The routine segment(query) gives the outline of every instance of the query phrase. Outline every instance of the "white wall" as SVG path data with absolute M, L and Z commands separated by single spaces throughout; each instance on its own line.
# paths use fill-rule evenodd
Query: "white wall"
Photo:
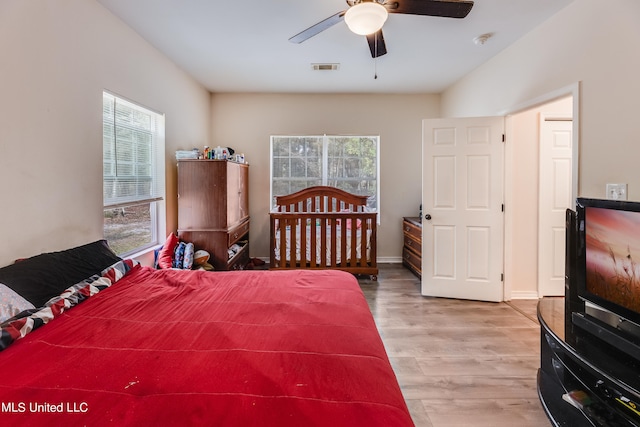
M 91 0 L 1 0 L 0 5 L 0 87 L 0 228 L 3 242 L 0 246 L 0 267 L 20 258 L 51 250 L 59 250 L 102 238 L 102 91 L 106 89 L 166 115 L 167 190 L 168 229 L 176 229 L 176 177 L 172 159 L 177 146 L 205 145 L 209 139 L 210 93 L 95 1 Z
M 378 257 L 383 261 L 399 261 L 401 256 L 403 216 L 417 216 L 421 197 L 421 119 L 439 117 L 439 95 L 392 95 L 252 94 L 213 94 L 212 99 L 212 145 L 229 146 L 245 154 L 250 164 L 251 257 L 268 257 L 269 223 L 270 135 L 315 134 L 367 134 L 380 135 L 381 222 L 378 235 Z
M 577 0 L 533 31 L 467 76 L 442 94 L 442 110 L 444 116 L 472 116 L 497 114 L 577 82 L 581 82 L 580 106 L 580 158 L 579 195 L 590 197 L 605 197 L 605 183 L 610 182 L 628 183 L 629 199 L 640 200 L 640 169 L 637 165 L 640 148 L 636 123 L 640 107 L 640 57 L 637 53 L 640 42 L 640 2 L 636 0 Z

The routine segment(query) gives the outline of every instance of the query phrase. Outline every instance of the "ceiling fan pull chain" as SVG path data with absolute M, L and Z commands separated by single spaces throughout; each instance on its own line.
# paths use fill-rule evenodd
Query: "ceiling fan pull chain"
M 374 41 L 374 48 L 376 53 L 374 57 L 374 80 L 378 78 L 377 73 L 377 66 L 378 54 L 377 56 L 378 48 L 378 36 L 379 35 L 375 34 Z

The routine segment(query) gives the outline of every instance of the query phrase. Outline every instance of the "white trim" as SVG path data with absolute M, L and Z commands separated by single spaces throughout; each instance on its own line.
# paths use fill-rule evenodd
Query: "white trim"
M 165 116 L 165 113 L 162 112 L 148 106 L 137 101 L 135 101 L 125 96 L 123 96 L 113 91 L 105 89 L 103 89 L 103 93 L 105 93 L 113 97 L 119 98 L 135 106 L 140 107 L 141 107 L 154 113 L 158 115 Z
M 525 291 L 514 291 L 511 296 L 511 300 L 518 299 L 539 299 L 537 292 Z
M 378 257 L 377 260 L 377 264 L 401 264 L 403 260 L 402 257 Z M 254 257 L 260 259 L 268 263 L 270 261 L 269 257 Z
M 577 97 L 579 96 L 581 82 L 579 81 L 574 83 L 547 93 L 519 104 L 517 104 L 507 109 L 497 113 L 497 115 L 510 115 L 525 111 L 530 109 L 570 95 Z M 573 113 L 576 113 L 575 109 Z
M 505 208 L 503 223 L 504 230 L 503 239 L 503 247 L 504 251 L 503 256 L 503 301 L 509 301 L 512 296 L 512 282 L 510 279 L 513 275 L 513 259 L 512 255 L 514 251 L 513 239 L 511 235 L 514 228 L 512 210 L 513 203 L 512 196 L 514 194 L 513 185 L 514 164 L 513 155 L 513 145 L 510 139 L 514 133 L 513 121 L 512 116 L 505 116 L 505 123 L 504 166 L 504 174 L 503 197 Z
M 380 264 L 395 264 L 402 263 L 403 259 L 402 257 L 377 257 L 377 263 Z

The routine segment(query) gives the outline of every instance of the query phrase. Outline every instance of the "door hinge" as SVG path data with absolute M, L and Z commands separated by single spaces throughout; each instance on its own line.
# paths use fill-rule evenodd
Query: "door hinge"
M 501 282 L 504 282 L 504 273 L 501 273 Z
M 505 212 L 505 206 L 503 203 L 501 206 L 501 211 L 504 212 Z
M 502 135 L 502 142 L 504 143 L 506 141 L 506 137 L 504 133 Z

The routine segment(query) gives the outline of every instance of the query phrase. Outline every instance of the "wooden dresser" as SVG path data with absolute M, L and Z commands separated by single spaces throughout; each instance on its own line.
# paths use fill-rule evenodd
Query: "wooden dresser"
M 249 242 L 248 165 L 224 160 L 179 160 L 178 165 L 178 234 L 182 240 L 194 243 L 196 249 L 204 249 L 210 253 L 210 262 L 216 270 L 228 270 L 243 269 L 249 261 Z
M 415 274 L 419 277 L 421 277 L 421 273 L 422 225 L 419 217 L 403 217 L 403 233 L 404 239 L 403 254 L 403 264 Z

